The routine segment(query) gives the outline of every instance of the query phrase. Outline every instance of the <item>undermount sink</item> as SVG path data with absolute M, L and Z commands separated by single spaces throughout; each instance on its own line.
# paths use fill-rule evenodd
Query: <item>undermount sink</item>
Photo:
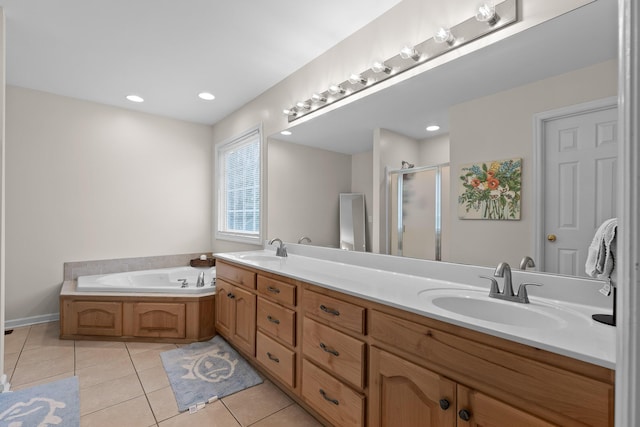
M 574 318 L 575 314 L 569 311 L 564 311 L 554 306 L 538 303 L 524 304 L 496 299 L 488 297 L 488 291 L 478 291 L 466 289 L 441 289 L 426 290 L 419 292 L 420 297 L 427 299 L 434 306 L 440 309 L 460 316 L 503 325 L 527 328 L 557 328 L 566 326 L 569 318 Z
M 248 255 L 243 255 L 237 256 L 241 259 L 246 261 L 259 262 L 280 261 L 284 259 L 283 257 L 279 257 L 274 255 L 268 255 L 250 254 L 246 254 Z

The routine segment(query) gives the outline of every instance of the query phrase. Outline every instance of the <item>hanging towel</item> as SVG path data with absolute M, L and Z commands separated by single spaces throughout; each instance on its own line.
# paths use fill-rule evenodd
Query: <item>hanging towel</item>
M 615 241 L 617 226 L 617 218 L 612 218 L 602 223 L 596 232 L 589 248 L 585 269 L 586 273 L 590 276 L 602 279 L 610 279 L 615 265 L 614 255 L 615 251 Z

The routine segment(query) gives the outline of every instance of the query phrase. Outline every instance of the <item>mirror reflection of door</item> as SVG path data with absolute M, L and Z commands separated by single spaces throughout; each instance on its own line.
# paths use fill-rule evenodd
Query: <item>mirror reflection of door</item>
M 617 172 L 617 108 L 614 100 L 577 106 L 561 111 L 553 118 L 553 112 L 543 121 L 541 135 L 544 185 L 543 190 L 544 224 L 539 237 L 544 253 L 544 271 L 569 275 L 585 276 L 585 264 L 589 246 L 598 227 L 605 221 L 616 216 Z
M 433 166 L 390 172 L 390 247 L 392 255 L 431 260 L 442 260 L 443 247 L 447 247 L 442 238 L 443 230 L 447 228 L 449 204 L 449 165 Z

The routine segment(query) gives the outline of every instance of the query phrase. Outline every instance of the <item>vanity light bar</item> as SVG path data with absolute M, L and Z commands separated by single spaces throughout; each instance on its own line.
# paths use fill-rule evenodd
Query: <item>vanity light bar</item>
M 426 62 L 461 46 L 500 29 L 517 22 L 517 0 L 506 0 L 494 6 L 490 3 L 484 3 L 480 6 L 485 9 L 474 10 L 472 17 L 446 30 L 448 36 L 445 40 L 435 35 L 431 38 L 414 46 L 412 52 L 406 51 L 412 47 L 406 47 L 398 54 L 384 61 L 380 61 L 370 68 L 360 73 L 355 73 L 348 79 L 341 83 L 332 85 L 325 91 L 315 93 L 313 97 L 299 103 L 305 107 L 293 107 L 285 109 L 284 113 L 288 118 L 289 123 L 306 115 L 319 110 L 331 104 Z M 380 68 L 384 63 L 384 69 Z

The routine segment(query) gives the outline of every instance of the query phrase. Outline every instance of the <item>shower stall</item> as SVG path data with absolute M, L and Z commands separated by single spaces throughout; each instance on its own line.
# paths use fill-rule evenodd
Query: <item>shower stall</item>
M 386 184 L 387 198 L 387 218 L 386 222 L 387 236 L 387 253 L 393 255 L 431 260 L 448 260 L 447 233 L 449 229 L 450 185 L 449 163 L 438 165 L 387 170 Z

